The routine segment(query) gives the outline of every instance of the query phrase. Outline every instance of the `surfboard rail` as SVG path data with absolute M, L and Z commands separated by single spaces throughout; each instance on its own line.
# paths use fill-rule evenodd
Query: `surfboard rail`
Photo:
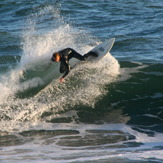
M 100 60 L 109 52 L 110 52 L 110 51 L 114 44 L 115 40 L 115 38 L 111 38 L 107 40 L 106 40 L 98 45 L 96 46 L 91 50 L 89 50 L 98 54 L 98 57 L 95 57 L 91 56 L 87 58 L 87 61 L 94 62 Z

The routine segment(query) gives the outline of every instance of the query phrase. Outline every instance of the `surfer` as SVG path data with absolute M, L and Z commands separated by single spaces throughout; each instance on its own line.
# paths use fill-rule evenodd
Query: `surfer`
M 61 62 L 60 65 L 60 73 L 64 73 L 64 75 L 60 78 L 60 82 L 63 82 L 65 77 L 67 76 L 70 71 L 69 59 L 70 60 L 72 58 L 76 58 L 82 61 L 84 61 L 91 55 L 96 57 L 98 56 L 97 54 L 93 52 L 89 52 L 82 56 L 82 55 L 76 52 L 76 51 L 71 48 L 67 48 L 65 49 L 64 49 L 58 52 L 53 53 L 51 60 L 51 61 L 56 62 Z

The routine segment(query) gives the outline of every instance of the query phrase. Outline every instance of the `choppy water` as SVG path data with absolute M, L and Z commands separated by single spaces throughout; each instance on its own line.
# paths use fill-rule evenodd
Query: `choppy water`
M 74 0 L 52 1 L 48 0 L 36 1 L 25 1 L 1 0 L 0 5 L 0 162 L 46 162 L 67 163 L 71 162 L 108 163 L 116 163 L 151 162 L 149 163 L 163 162 L 163 66 L 162 62 L 163 56 L 163 24 L 162 20 L 163 14 L 163 2 L 159 0 L 146 0 L 142 1 L 130 0 L 126 1 L 118 0 L 112 1 L 106 0 L 96 1 L 98 0 L 79 1 Z M 99 43 L 113 37 L 117 38 L 110 54 L 105 57 L 97 64 L 85 63 L 72 70 L 64 83 L 61 84 L 57 81 L 59 76 L 57 63 L 50 64 L 49 60 L 53 52 L 68 47 L 73 48 L 82 54 L 87 52 Z

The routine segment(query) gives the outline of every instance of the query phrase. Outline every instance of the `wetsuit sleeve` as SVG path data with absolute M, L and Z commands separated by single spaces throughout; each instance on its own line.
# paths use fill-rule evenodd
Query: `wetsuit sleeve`
M 65 59 L 64 58 L 61 62 L 60 67 L 60 73 L 64 73 L 65 74 L 61 77 L 64 78 L 68 75 L 68 74 L 70 71 L 70 66 L 67 60 Z

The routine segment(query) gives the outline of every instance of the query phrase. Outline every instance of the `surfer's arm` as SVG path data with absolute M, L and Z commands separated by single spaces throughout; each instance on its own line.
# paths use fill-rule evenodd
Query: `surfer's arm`
M 67 69 L 62 77 L 63 79 L 69 74 L 70 70 L 71 69 Z
M 60 78 L 63 79 L 67 76 L 70 71 L 70 66 L 67 60 L 62 60 L 60 67 L 60 73 L 64 73 L 64 75 Z

